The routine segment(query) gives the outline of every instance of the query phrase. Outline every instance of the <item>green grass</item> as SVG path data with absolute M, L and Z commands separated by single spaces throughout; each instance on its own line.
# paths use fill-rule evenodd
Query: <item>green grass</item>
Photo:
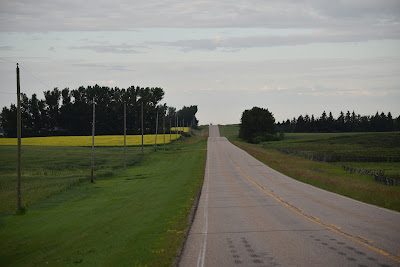
M 239 131 L 240 125 L 219 125 L 220 136 L 222 136 L 226 137 L 230 140 L 232 141 L 235 140 L 240 140 L 238 136 L 239 135 Z
M 206 153 L 206 138 L 197 137 L 180 141 L 169 151 L 160 150 L 156 153 L 146 154 L 137 165 L 128 167 L 126 171 L 115 167 L 111 178 L 97 181 L 93 185 L 86 180 L 77 186 L 31 205 L 25 215 L 3 214 L 0 218 L 0 257 L 2 265 L 22 266 L 27 265 L 70 265 L 81 264 L 86 266 L 105 265 L 132 266 L 170 266 L 176 254 L 188 225 L 187 218 L 196 195 L 202 184 Z
M 384 171 L 385 175 L 396 178 L 400 176 L 400 133 L 397 132 L 393 133 L 354 133 L 324 134 L 320 133 L 316 134 L 287 134 L 287 139 L 279 142 L 269 142 L 263 144 L 265 148 L 276 149 L 283 148 L 295 151 L 301 151 L 309 153 L 313 155 L 322 155 L 343 156 L 348 158 L 347 161 L 338 161 L 337 164 L 348 166 L 359 169 L 374 170 L 380 170 Z M 356 158 L 366 160 L 372 162 L 355 162 Z M 384 162 L 376 162 L 375 158 L 380 158 Z M 397 159 L 397 162 L 386 162 L 392 159 Z
M 357 155 L 361 154 L 370 149 L 392 155 L 396 155 L 398 147 L 393 148 L 387 144 L 396 143 L 398 133 L 360 134 L 315 134 L 288 134 L 288 138 L 283 141 L 264 143 L 262 147 L 244 142 L 237 137 L 238 130 L 238 126 L 221 126 L 220 131 L 221 135 L 226 134 L 229 139 L 236 145 L 271 167 L 291 177 L 303 182 L 343 195 L 368 203 L 395 210 L 400 211 L 400 187 L 392 187 L 383 185 L 375 182 L 371 176 L 351 174 L 340 167 L 327 163 L 312 161 L 296 155 L 280 153 L 274 149 L 278 147 L 283 147 L 296 150 L 306 147 L 310 151 L 329 151 L 326 146 L 336 145 L 340 146 L 341 150 L 353 153 Z M 400 168 L 399 163 L 373 162 L 353 164 L 352 162 L 342 162 L 339 164 L 366 169 L 375 169 L 382 168 L 389 173 L 395 175 L 399 172 Z M 369 142 L 364 142 L 367 140 L 372 140 Z M 357 149 L 353 148 L 357 145 Z
M 56 147 L 22 146 L 22 203 L 24 207 L 29 206 L 37 201 L 48 197 L 70 188 L 78 184 L 82 181 L 90 179 L 91 153 L 91 148 L 87 147 Z M 0 169 L 0 214 L 16 210 L 17 197 L 16 190 L 17 146 L 0 146 L 0 162 L 2 163 Z M 112 177 L 117 169 L 123 167 L 123 148 L 119 147 L 99 147 L 95 149 L 95 179 L 104 179 Z M 127 165 L 132 166 L 140 160 L 141 156 L 141 147 L 127 147 Z M 152 151 L 152 147 L 145 147 L 146 153 Z
M 292 150 L 308 152 L 317 155 L 359 156 L 366 157 L 400 158 L 400 133 L 396 132 L 397 133 L 360 133 L 320 134 L 322 133 L 314 134 L 287 134 L 285 140 L 278 142 L 270 142 L 263 144 L 269 148 L 286 148 Z

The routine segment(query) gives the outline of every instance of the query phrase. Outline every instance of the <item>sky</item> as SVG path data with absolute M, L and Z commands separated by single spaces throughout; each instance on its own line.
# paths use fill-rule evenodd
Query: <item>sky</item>
M 273 113 L 276 120 L 281 121 L 306 114 L 320 116 L 323 111 L 332 112 L 334 117 L 338 117 L 340 112 L 350 110 L 362 115 L 372 115 L 378 112 L 391 112 L 394 117 L 400 116 L 400 0 L 339 0 L 335 1 L 311 0 L 307 1 L 287 0 L 272 1 L 264 0 L 193 0 L 189 1 L 167 0 L 162 1 L 112 0 L 64 0 L 0 0 L 0 108 L 16 102 L 16 62 L 21 66 L 21 91 L 30 96 L 34 93 L 43 99 L 43 91 L 99 84 L 104 86 L 126 88 L 132 85 L 144 87 L 162 87 L 165 92 L 164 103 L 179 109 L 183 106 L 197 105 L 200 124 L 226 124 L 239 123 L 242 112 L 255 106 L 267 108 Z

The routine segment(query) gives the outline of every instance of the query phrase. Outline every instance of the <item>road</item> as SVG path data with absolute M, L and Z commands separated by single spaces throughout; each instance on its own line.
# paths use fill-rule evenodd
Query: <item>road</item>
M 400 266 L 400 213 L 384 209 L 357 201 L 304 184 L 275 171 L 232 144 L 225 137 L 220 137 L 218 126 L 210 126 L 207 147 L 208 151 L 204 183 L 199 204 L 180 262 L 179 266 L 360 266 Z

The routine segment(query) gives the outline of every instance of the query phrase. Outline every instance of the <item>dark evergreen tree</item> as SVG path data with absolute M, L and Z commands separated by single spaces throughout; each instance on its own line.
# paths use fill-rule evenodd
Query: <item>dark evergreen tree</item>
M 389 131 L 400 131 L 400 116 L 394 119 L 390 111 L 386 116 L 384 112 L 376 112 L 376 114 L 371 116 L 362 116 L 354 112 L 347 111 L 346 116 L 341 110 L 339 117 L 335 120 L 331 111 L 327 117 L 325 110 L 319 118 L 315 119 L 313 114 L 310 118 L 307 114 L 303 117 L 301 114 L 297 119 L 293 118 L 291 121 L 287 120 L 277 125 L 278 131 L 289 132 L 369 132 L 374 131 L 378 132 Z

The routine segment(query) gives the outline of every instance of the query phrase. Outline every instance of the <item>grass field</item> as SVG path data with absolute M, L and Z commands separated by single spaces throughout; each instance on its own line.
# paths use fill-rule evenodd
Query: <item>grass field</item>
M 376 183 L 371 176 L 351 174 L 340 167 L 327 163 L 312 161 L 296 155 L 290 154 L 286 154 L 276 151 L 275 148 L 286 148 L 294 150 L 301 150 L 313 153 L 344 153 L 347 155 L 353 155 L 376 154 L 393 157 L 398 156 L 399 147 L 398 142 L 398 133 L 381 133 L 373 134 L 369 133 L 311 134 L 287 134 L 287 138 L 282 141 L 264 143 L 262 147 L 244 142 L 237 137 L 238 133 L 238 126 L 220 126 L 220 132 L 222 136 L 227 136 L 232 142 L 271 167 L 291 177 L 327 190 L 341 194 L 358 200 L 395 210 L 400 211 L 400 187 L 392 187 Z M 366 169 L 374 169 L 381 168 L 392 175 L 398 175 L 400 170 L 400 166 L 398 162 L 345 162 L 346 165 Z M 338 165 L 343 164 L 343 162 L 339 162 Z
M 22 138 L 21 143 L 26 146 L 92 146 L 92 136 L 53 136 L 51 137 L 38 137 Z M 110 135 L 108 136 L 95 136 L 95 146 L 124 146 L 124 135 Z M 136 146 L 141 145 L 142 139 L 142 135 L 126 135 L 126 146 Z M 0 138 L 0 145 L 17 145 L 17 138 Z M 143 141 L 144 145 L 154 145 L 155 141 L 155 135 L 144 135 Z M 171 134 L 167 133 L 169 134 L 165 134 L 165 144 L 175 140 L 180 138 L 180 134 Z M 157 144 L 164 144 L 164 134 L 157 134 Z
M 23 206 L 29 206 L 37 201 L 48 197 L 70 188 L 85 180 L 90 180 L 91 152 L 91 147 L 86 147 L 22 146 L 22 202 Z M 15 211 L 17 198 L 16 191 L 17 146 L 0 146 L 0 162 L 2 163 L 0 169 L 0 214 L 7 211 Z M 99 147 L 95 149 L 95 180 L 109 178 L 115 175 L 116 170 L 123 167 L 123 148 L 119 147 Z M 127 147 L 127 166 L 131 166 L 138 162 L 141 158 L 141 147 Z M 146 154 L 154 149 L 149 146 L 144 148 Z
M 23 183 L 28 183 L 29 175 L 40 176 L 32 185 L 37 183 L 40 187 L 53 179 L 57 184 L 76 176 L 84 179 L 68 189 L 44 199 L 34 201 L 28 207 L 26 215 L 17 215 L 9 209 L 0 215 L 0 253 L 1 265 L 73 265 L 77 264 L 90 265 L 147 266 L 170 266 L 177 253 L 188 224 L 187 219 L 195 197 L 202 184 L 206 153 L 206 137 L 190 137 L 178 141 L 166 151 L 159 149 L 157 153 L 148 153 L 143 157 L 138 156 L 138 148 L 132 147 L 129 152 L 129 166 L 125 172 L 121 167 L 122 149 L 117 147 L 105 147 L 96 149 L 95 161 L 99 163 L 97 174 L 103 173 L 103 177 L 95 179 L 95 184 L 90 184 L 88 177 L 88 168 L 90 149 L 83 147 L 63 147 L 61 151 L 58 147 L 24 147 L 25 161 Z M 0 151 L 1 160 L 9 160 L 2 173 L 12 172 L 14 159 L 7 159 L 15 147 L 2 146 Z M 23 199 L 27 198 L 29 190 L 25 189 L 23 193 Z M 63 185 L 54 187 L 62 189 Z
M 324 134 L 320 133 L 316 134 L 297 134 L 291 133 L 293 134 L 286 134 L 286 139 L 281 142 L 272 142 L 266 143 L 267 147 L 274 148 L 288 148 L 294 150 L 309 152 L 318 155 L 346 155 L 355 156 L 393 158 L 400 158 L 400 133 L 354 133 Z

